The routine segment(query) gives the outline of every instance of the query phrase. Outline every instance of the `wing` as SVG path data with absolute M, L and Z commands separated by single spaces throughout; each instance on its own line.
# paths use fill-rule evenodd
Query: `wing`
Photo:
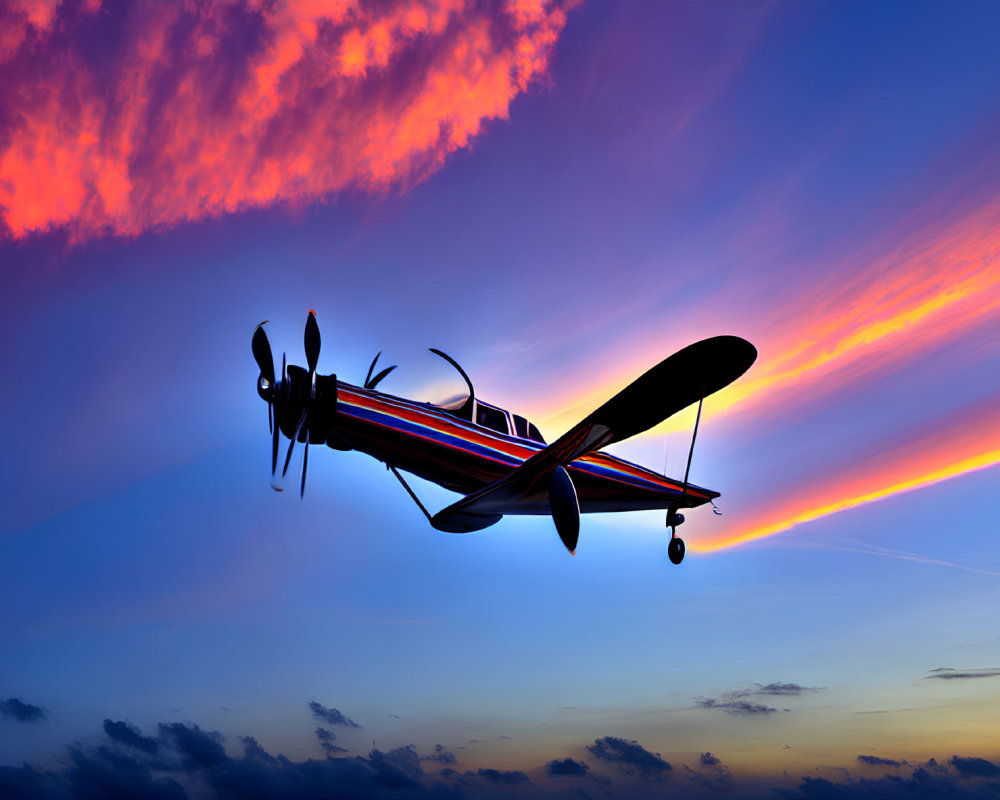
M 697 342 L 675 353 L 653 367 L 547 447 L 531 457 L 505 477 L 470 494 L 435 515 L 431 522 L 436 529 L 452 532 L 468 532 L 493 525 L 510 506 L 524 499 L 538 499 L 547 494 L 553 471 L 593 451 L 643 432 L 686 407 L 730 384 L 747 371 L 758 355 L 755 347 L 744 339 L 733 336 L 719 336 Z

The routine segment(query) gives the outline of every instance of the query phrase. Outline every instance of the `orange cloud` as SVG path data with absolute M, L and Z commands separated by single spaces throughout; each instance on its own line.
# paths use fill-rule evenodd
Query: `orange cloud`
M 900 446 L 888 450 L 876 457 L 861 459 L 847 471 L 827 476 L 822 482 L 801 490 L 792 489 L 787 497 L 779 486 L 775 488 L 773 497 L 761 503 L 761 514 L 717 538 L 692 543 L 700 552 L 710 552 L 757 540 L 789 530 L 795 526 L 897 494 L 924 487 L 978 470 L 1000 464 L 1000 395 L 974 409 L 966 409 L 959 420 L 949 425 L 935 425 Z
M 993 202 L 966 218 L 928 237 L 922 234 L 871 263 L 852 270 L 840 270 L 805 296 L 794 300 L 798 307 L 789 322 L 779 326 L 780 333 L 762 347 L 764 355 L 752 378 L 733 387 L 724 400 L 723 408 L 812 385 L 825 392 L 926 355 L 929 348 L 953 342 L 982 324 L 1000 318 L 1000 202 Z
M 107 233 L 127 236 L 181 222 L 279 203 L 305 204 L 349 187 L 375 193 L 420 182 L 440 167 L 448 154 L 469 144 L 487 119 L 507 118 L 511 100 L 545 73 L 571 1 L 484 4 L 468 0 L 408 0 L 371 4 L 348 0 L 290 0 L 286 2 L 146 3 L 130 7 L 119 20 L 93 4 L 19 1 L 2 11 L 0 46 L 0 218 L 6 236 L 16 238 L 55 228 L 67 228 L 76 241 Z

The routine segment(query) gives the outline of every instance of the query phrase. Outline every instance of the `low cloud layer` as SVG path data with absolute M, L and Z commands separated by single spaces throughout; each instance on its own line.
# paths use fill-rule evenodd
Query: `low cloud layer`
M 719 755 L 705 750 L 691 763 L 671 762 L 634 740 L 604 735 L 585 748 L 594 759 L 590 764 L 569 756 L 544 763 L 526 763 L 519 769 L 464 764 L 443 744 L 422 755 L 412 743 L 386 751 L 373 749 L 365 755 L 350 755 L 335 745 L 325 758 L 297 761 L 267 751 L 254 736 L 227 737 L 192 723 L 161 723 L 151 735 L 125 721 L 105 719 L 103 734 L 70 744 L 54 769 L 34 765 L 0 766 L 0 797 L 72 800 L 147 798 L 154 800 L 234 800 L 238 798 L 301 800 L 320 797 L 335 800 L 476 800 L 584 797 L 681 798 L 875 798 L 882 800 L 937 798 L 995 798 L 1000 796 L 1000 767 L 983 757 L 954 755 L 940 762 L 932 758 L 920 763 L 861 754 L 852 768 L 817 767 L 810 775 L 734 775 Z M 336 737 L 327 729 L 317 728 L 318 743 L 332 745 Z

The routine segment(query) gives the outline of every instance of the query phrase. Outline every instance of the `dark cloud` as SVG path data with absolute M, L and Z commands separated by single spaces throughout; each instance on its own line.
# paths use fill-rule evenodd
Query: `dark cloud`
M 870 755 L 858 755 L 857 760 L 871 766 L 889 766 L 898 767 L 907 762 L 881 758 Z
M 433 754 L 423 756 L 421 760 L 435 762 L 447 765 L 453 765 L 457 763 L 457 757 L 441 744 L 437 744 Z
M 420 759 L 414 746 L 408 745 L 384 753 L 374 749 L 369 755 L 369 764 L 375 769 L 381 784 L 391 788 L 404 788 L 419 789 L 422 785 L 420 780 L 423 775 Z
M 748 694 L 779 696 L 797 696 L 805 693 L 809 693 L 819 691 L 819 687 L 804 687 L 794 683 L 784 683 L 778 682 L 760 686 L 758 690 L 749 692 Z
M 12 697 L 0 702 L 0 715 L 11 718 L 17 721 L 26 722 L 34 722 L 39 721 L 45 718 L 47 714 L 46 710 L 38 706 L 26 703 L 17 698 Z
M 993 763 L 982 758 L 974 757 L 962 757 L 955 755 L 949 761 L 961 774 L 966 775 L 985 777 L 992 777 L 1000 775 L 1000 769 Z
M 384 752 L 373 750 L 367 757 L 339 758 L 293 762 L 284 756 L 269 754 L 253 736 L 241 737 L 243 757 L 231 757 L 224 751 L 222 735 L 187 723 L 160 724 L 156 737 L 146 737 L 128 723 L 109 721 L 104 726 L 105 737 L 93 743 L 70 745 L 66 766 L 51 770 L 29 765 L 20 768 L 0 767 L 0 798 L 45 800 L 183 800 L 188 797 L 203 800 L 280 800 L 310 800 L 320 797 L 331 800 L 380 800 L 397 797 L 401 800 L 458 800 L 463 794 L 460 780 L 447 784 L 424 774 L 416 748 L 411 745 Z M 489 781 L 496 772 L 502 785 L 516 785 L 525 773 L 490 771 Z
M 487 768 L 480 768 L 477 773 L 481 777 L 493 783 L 512 785 L 517 785 L 531 782 L 527 775 L 523 772 L 519 771 L 503 771 Z
M 983 800 L 1000 797 L 1000 780 L 990 780 L 1000 775 L 1000 768 L 983 758 L 954 756 L 949 761 L 955 771 L 931 758 L 925 763 L 914 767 L 907 775 L 905 771 L 909 765 L 905 761 L 893 762 L 886 760 L 869 761 L 869 757 L 859 757 L 865 763 L 876 765 L 876 761 L 897 765 L 891 773 L 885 773 L 875 778 L 846 776 L 845 780 L 835 782 L 822 777 L 804 776 L 795 793 L 780 789 L 773 790 L 784 798 L 815 798 L 819 800 L 936 800 L 943 798 L 950 800 Z
M 953 668 L 939 668 L 931 671 L 925 678 L 931 679 L 958 680 L 977 679 L 1000 676 L 1000 668 L 989 668 L 965 670 L 957 670 Z
M 779 709 L 764 705 L 743 700 L 724 700 L 720 701 L 713 698 L 707 698 L 696 702 L 698 707 L 708 709 L 719 709 L 734 715 L 766 715 L 774 713 Z
M 743 699 L 759 696 L 764 697 L 790 697 L 821 691 L 821 687 L 808 687 L 788 682 L 775 682 L 767 684 L 755 684 L 755 688 L 727 692 L 717 697 L 712 697 L 696 700 L 697 707 L 708 709 L 719 709 L 731 714 L 741 716 L 766 715 L 778 712 L 777 708 Z M 790 709 L 780 709 L 786 711 Z
M 547 765 L 548 776 L 585 776 L 589 770 L 589 766 L 584 762 L 579 762 L 571 758 L 567 758 L 561 760 L 557 759 L 549 762 Z
M 343 753 L 348 752 L 347 749 L 334 744 L 336 737 L 332 731 L 322 727 L 315 728 L 315 734 L 321 746 L 328 758 L 332 757 L 334 753 Z
M 182 723 L 161 723 L 159 727 L 161 740 L 167 741 L 180 753 L 183 758 L 193 766 L 203 768 L 215 766 L 225 761 L 227 757 L 222 744 L 224 737 L 216 731 L 204 732 L 196 725 L 189 726 Z
M 618 766 L 620 770 L 627 772 L 637 770 L 644 775 L 650 775 L 661 774 L 671 770 L 672 766 L 659 755 L 647 750 L 634 740 L 627 740 L 620 738 L 607 736 L 600 739 L 595 740 L 594 744 L 587 747 L 588 751 L 603 761 L 610 762 Z
M 599 797 L 650 797 L 649 783 L 671 775 L 670 792 L 654 794 L 689 798 L 728 797 L 833 798 L 840 800 L 938 800 L 997 800 L 1000 796 L 1000 766 L 980 757 L 955 755 L 945 761 L 930 760 L 917 764 L 863 755 L 833 779 L 827 771 L 803 776 L 797 786 L 786 772 L 783 787 L 771 789 L 769 779 L 759 776 L 742 777 L 738 783 L 720 758 L 706 750 L 694 764 L 673 768 L 666 760 L 632 740 L 608 736 L 597 740 L 587 749 L 595 758 L 589 764 L 570 758 L 551 760 L 533 783 L 526 771 L 482 768 L 459 772 L 451 767 L 455 756 L 441 744 L 422 757 L 413 744 L 384 752 L 374 748 L 365 756 L 343 756 L 293 761 L 283 755 L 268 753 L 255 737 L 245 736 L 233 739 L 243 754 L 230 755 L 223 735 L 191 723 L 161 723 L 150 736 L 128 722 L 107 719 L 101 735 L 69 745 L 58 767 L 0 767 L 0 798 L 54 800 L 290 800 L 499 800 L 515 796 L 519 798 L 585 796 L 583 789 L 599 788 Z M 336 736 L 325 727 L 315 729 L 318 741 L 335 747 Z M 423 771 L 429 762 L 440 768 L 433 772 Z
M 685 764 L 683 774 L 693 785 L 714 792 L 729 792 L 733 790 L 736 784 L 734 776 L 718 757 L 710 752 L 701 753 L 699 760 L 700 766 L 704 769 L 698 770 L 694 769 Z
M 362 726 L 344 715 L 337 708 L 328 708 L 315 701 L 310 701 L 309 707 L 315 719 L 334 725 L 342 725 L 355 728 L 361 728 Z
M 156 754 L 159 746 L 155 738 L 142 736 L 138 730 L 124 721 L 115 722 L 106 718 L 103 723 L 103 729 L 108 738 L 121 744 L 138 749 L 151 755 Z

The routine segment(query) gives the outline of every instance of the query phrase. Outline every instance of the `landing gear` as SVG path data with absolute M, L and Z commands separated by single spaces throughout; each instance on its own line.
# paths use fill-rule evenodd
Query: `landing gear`
M 683 523 L 685 519 L 683 514 L 674 509 L 670 509 L 667 514 L 666 523 L 667 527 L 671 529 L 671 537 L 668 544 L 668 557 L 673 564 L 678 565 L 682 562 L 685 554 L 685 545 L 683 540 L 676 534 L 676 528 Z
M 670 538 L 668 546 L 668 557 L 673 564 L 678 565 L 682 562 L 685 552 L 685 545 L 682 539 L 674 534 Z

